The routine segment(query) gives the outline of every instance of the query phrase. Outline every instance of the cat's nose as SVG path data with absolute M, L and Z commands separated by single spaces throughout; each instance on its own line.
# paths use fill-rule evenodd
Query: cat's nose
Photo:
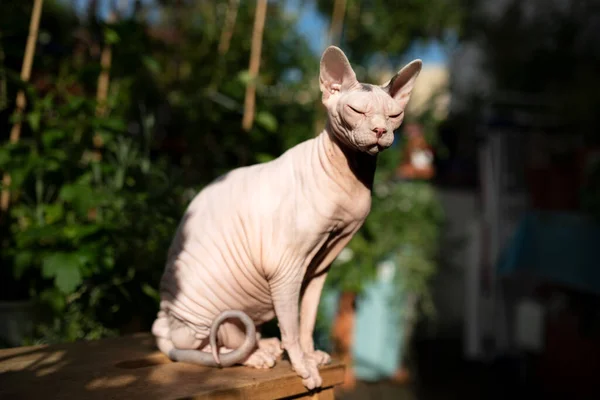
M 387 131 L 387 129 L 385 128 L 375 127 L 377 128 L 373 128 L 372 131 L 375 132 L 377 139 L 381 138 Z

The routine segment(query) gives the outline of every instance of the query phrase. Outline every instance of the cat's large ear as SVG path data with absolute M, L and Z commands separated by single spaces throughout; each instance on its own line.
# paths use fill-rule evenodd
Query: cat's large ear
M 411 62 L 403 68 L 393 77 L 387 82 L 381 86 L 392 97 L 398 102 L 399 102 L 403 109 L 405 108 L 409 100 L 415 85 L 416 80 L 422 68 L 422 62 L 419 58 Z
M 330 46 L 323 53 L 320 64 L 320 86 L 323 96 L 323 101 L 326 101 L 331 95 L 341 91 L 349 89 L 358 84 L 356 75 L 342 50 L 335 46 Z

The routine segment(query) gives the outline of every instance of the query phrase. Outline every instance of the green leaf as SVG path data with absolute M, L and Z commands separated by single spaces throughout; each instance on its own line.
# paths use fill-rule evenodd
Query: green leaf
M 90 294 L 90 301 L 89 301 L 91 306 L 95 306 L 98 305 L 101 299 L 102 295 L 103 294 L 101 289 L 97 287 L 95 287 L 91 289 Z
M 12 166 L 11 171 L 11 183 L 13 188 L 19 188 L 28 177 L 32 171 L 36 162 L 39 161 L 34 153 L 23 156 L 12 156 L 8 163 Z
M 39 106 L 44 110 L 49 111 L 53 109 L 54 107 L 54 93 L 50 92 L 39 102 Z
M 66 268 L 62 268 L 55 278 L 55 284 L 63 293 L 68 294 L 74 292 L 77 287 L 81 284 L 82 280 L 81 274 L 78 268 L 68 268 L 64 267 Z
M 239 72 L 237 76 L 238 80 L 245 85 L 246 85 L 250 82 L 251 78 L 250 72 L 247 70 L 243 70 Z
M 34 111 L 30 113 L 29 113 L 27 117 L 28 122 L 31 128 L 35 133 L 39 130 L 41 119 L 41 113 L 38 111 Z
M 271 161 L 276 158 L 273 155 L 265 153 L 260 153 L 256 155 L 256 159 L 259 163 L 263 163 Z
M 5 165 L 9 163 L 10 159 L 10 152 L 6 147 L 2 147 L 1 149 L 0 147 L 0 168 L 4 167 Z
M 81 96 L 69 96 L 68 98 L 68 102 L 66 105 L 67 109 L 69 113 L 72 113 L 77 111 L 85 105 L 86 101 L 85 97 Z
M 160 295 L 158 291 L 153 287 L 146 283 L 142 284 L 142 291 L 148 296 L 157 302 L 160 301 Z
M 118 34 L 117 33 L 117 32 L 112 29 L 108 28 L 106 28 L 104 33 L 105 35 L 105 39 L 108 44 L 113 44 L 118 43 L 120 39 Z
M 96 130 L 104 130 L 118 132 L 124 132 L 126 129 L 126 124 L 124 120 L 119 118 L 107 117 L 109 118 L 99 118 L 94 121 L 94 126 Z
M 14 112 L 10 117 L 9 120 L 12 125 L 16 124 L 25 120 L 25 116 L 23 114 Z
M 42 265 L 42 273 L 45 278 L 54 278 L 55 284 L 62 293 L 68 294 L 73 292 L 82 283 L 82 277 L 80 269 L 82 265 L 81 259 L 79 258 L 77 254 L 69 253 L 54 253 L 44 257 Z
M 278 127 L 278 123 L 275 117 L 270 113 L 265 111 L 262 111 L 256 114 L 256 122 L 264 128 L 269 131 L 272 132 L 276 131 Z
M 60 170 L 63 165 L 62 163 L 57 160 L 50 159 L 45 162 L 44 167 L 46 171 L 52 172 Z
M 60 312 L 65 309 L 66 304 L 66 300 L 64 295 L 60 291 L 55 288 L 51 288 L 45 290 L 41 292 L 39 297 L 41 302 L 46 304 L 52 308 L 56 312 Z
M 59 203 L 52 203 L 54 204 L 49 204 L 45 206 L 45 219 L 47 224 L 52 224 L 60 220 L 64 215 L 64 211 L 63 204 Z
M 65 138 L 66 134 L 63 130 L 57 129 L 48 129 L 43 132 L 42 138 L 42 142 L 44 146 L 49 148 L 50 147 L 58 141 L 63 140 L 61 139 Z
M 87 215 L 88 210 L 98 203 L 100 201 L 92 187 L 86 185 L 74 184 L 67 184 L 62 187 L 59 194 L 59 198 L 66 202 L 71 203 L 77 212 L 81 215 Z
M 25 250 L 19 252 L 15 255 L 14 262 L 14 269 L 13 274 L 16 279 L 20 279 L 25 271 L 32 266 L 33 258 L 33 252 Z
M 148 56 L 144 56 L 143 55 L 142 60 L 144 64 L 148 70 L 155 74 L 161 73 L 160 72 L 160 65 L 157 60 L 152 57 Z
M 23 231 L 19 232 L 17 237 L 16 237 L 18 245 L 24 247 L 33 245 L 37 242 L 46 241 L 54 241 L 60 238 L 61 230 L 59 226 L 53 225 L 47 225 L 43 226 L 33 226 Z
M 88 225 L 72 225 L 66 226 L 63 230 L 64 235 L 67 239 L 72 240 L 80 240 L 97 232 L 100 230 L 101 226 L 96 224 L 92 224 Z
M 114 256 L 111 252 L 107 252 L 104 256 L 102 260 L 103 260 L 103 264 L 105 265 L 107 269 L 113 269 L 115 264 L 115 260 Z
M 74 254 L 77 258 L 80 266 L 80 269 L 83 273 L 88 272 L 86 267 L 88 267 L 95 264 L 94 261 L 97 257 L 97 250 L 92 246 L 88 246 L 83 248 L 79 248 Z

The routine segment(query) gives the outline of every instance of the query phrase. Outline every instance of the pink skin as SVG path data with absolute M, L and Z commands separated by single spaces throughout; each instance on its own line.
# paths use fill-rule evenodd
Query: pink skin
M 330 361 L 329 355 L 314 348 L 313 334 L 320 296 L 330 264 L 362 225 L 371 208 L 371 190 L 376 164 L 376 154 L 392 145 L 394 131 L 402 122 L 405 108 L 421 68 L 421 60 L 412 61 L 383 86 L 360 84 L 344 53 L 333 45 L 325 51 L 321 61 L 320 84 L 323 101 L 329 116 L 326 128 L 319 136 L 295 146 L 271 162 L 236 169 L 202 190 L 191 203 L 174 238 L 161 284 L 160 311 L 152 329 L 159 349 L 174 360 L 212 366 L 226 366 L 241 364 L 257 368 L 271 368 L 285 348 L 293 367 L 308 389 L 319 387 L 322 382 L 317 367 Z M 261 339 L 255 328 L 277 316 L 282 339 Z

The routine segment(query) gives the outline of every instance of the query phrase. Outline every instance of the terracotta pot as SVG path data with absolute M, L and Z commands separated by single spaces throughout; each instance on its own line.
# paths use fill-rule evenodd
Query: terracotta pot
M 331 335 L 333 346 L 333 352 L 335 357 L 346 364 L 346 376 L 345 381 L 341 388 L 346 390 L 351 389 L 355 386 L 356 380 L 353 372 L 352 363 L 352 354 L 351 350 L 354 337 L 354 328 L 356 309 L 356 293 L 352 292 L 344 292 L 340 295 L 337 314 L 333 323 Z
M 403 385 L 408 384 L 411 380 L 411 378 L 410 371 L 404 367 L 400 367 L 391 379 L 391 381 L 397 384 Z
M 397 167 L 396 172 L 397 177 L 404 179 L 408 179 L 429 180 L 433 178 L 435 174 L 435 168 L 433 164 L 433 157 L 434 155 L 432 147 L 428 144 L 425 138 L 422 126 L 414 123 L 406 126 L 405 131 L 407 138 L 406 146 L 403 151 L 402 160 L 401 164 Z

